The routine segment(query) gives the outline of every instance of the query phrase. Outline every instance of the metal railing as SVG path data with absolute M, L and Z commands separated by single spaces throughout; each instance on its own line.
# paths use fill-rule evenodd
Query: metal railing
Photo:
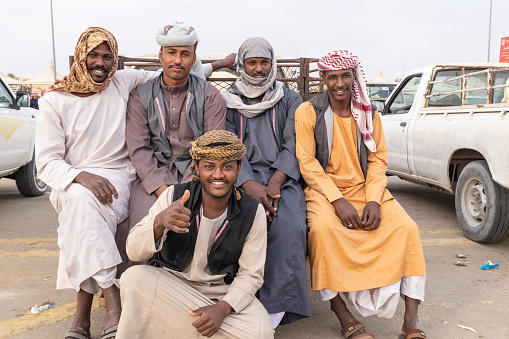
M 466 73 L 464 71 L 480 69 L 477 67 L 465 67 L 463 66 L 439 65 L 434 68 L 431 74 L 434 75 L 441 71 L 448 71 L 461 70 L 461 75 L 441 80 L 429 81 L 429 82 L 425 97 L 426 98 L 425 107 L 437 105 L 430 102 L 430 98 L 439 97 L 443 97 L 447 95 L 452 95 L 460 93 L 461 97 L 460 99 L 461 105 L 466 105 L 466 97 L 468 92 L 482 91 L 486 91 L 486 104 L 492 104 L 494 100 L 494 90 L 496 89 L 509 87 L 509 81 L 507 78 L 505 84 L 501 85 L 494 85 L 495 81 L 495 76 L 497 72 L 509 72 L 509 67 L 490 67 L 472 72 Z M 440 92 L 433 94 L 431 94 L 433 90 L 433 86 L 437 84 L 451 83 L 451 82 L 461 80 L 460 89 Z M 467 78 L 475 76 L 483 73 L 487 73 L 485 86 L 472 88 L 467 88 Z
M 308 100 L 326 89 L 318 74 L 318 69 L 315 63 L 320 59 L 314 58 L 298 58 L 296 59 L 277 59 L 277 80 L 283 82 L 284 86 L 298 92 L 302 97 L 304 101 Z M 140 58 L 120 56 L 119 61 L 118 69 L 130 68 L 147 69 L 157 69 L 162 66 L 158 58 Z M 213 76 L 207 79 L 209 82 L 221 91 L 226 90 L 236 79 L 232 70 L 222 69 L 220 71 L 225 71 L 231 73 L 233 77 L 224 77 L 222 78 Z M 213 62 L 217 60 L 201 60 L 204 64 Z

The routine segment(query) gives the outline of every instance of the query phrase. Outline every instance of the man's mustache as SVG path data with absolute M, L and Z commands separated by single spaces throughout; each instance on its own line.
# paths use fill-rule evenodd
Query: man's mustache
M 172 64 L 167 67 L 170 68 L 174 67 L 179 68 L 183 70 L 185 70 L 185 67 L 181 65 L 176 64 Z
M 108 71 L 106 67 L 102 66 L 93 66 L 88 69 L 91 71 L 97 70 L 101 70 L 105 72 L 107 72 Z

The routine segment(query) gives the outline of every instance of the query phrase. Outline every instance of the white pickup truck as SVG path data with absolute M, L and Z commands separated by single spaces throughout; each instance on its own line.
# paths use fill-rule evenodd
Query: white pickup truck
M 424 184 L 436 189 L 455 194 L 455 203 L 457 218 L 467 238 L 477 242 L 486 243 L 500 241 L 509 234 L 509 64 L 471 64 L 435 65 L 413 71 L 404 78 L 386 101 L 381 117 L 389 154 L 388 173 L 412 182 Z
M 22 195 L 30 197 L 39 196 L 45 193 L 47 189 L 47 185 L 37 178 L 34 155 L 34 145 L 36 118 L 38 110 L 28 107 L 29 101 L 28 94 L 22 94 L 15 96 L 7 85 L 0 79 L 0 178 L 6 178 L 15 179 L 17 187 Z

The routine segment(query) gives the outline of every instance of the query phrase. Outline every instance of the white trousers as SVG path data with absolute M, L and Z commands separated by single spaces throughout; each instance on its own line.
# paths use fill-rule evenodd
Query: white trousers
M 374 315 L 384 318 L 390 318 L 394 316 L 398 305 L 400 296 L 404 295 L 417 300 L 424 301 L 426 275 L 422 276 L 412 276 L 404 277 L 399 281 L 391 285 L 381 287 L 367 290 L 348 292 L 344 293 L 348 300 L 362 316 L 366 317 Z M 326 301 L 335 297 L 340 292 L 332 291 L 327 288 L 320 290 L 322 301 Z
M 146 265 L 131 266 L 121 277 L 120 284 L 122 307 L 122 313 L 117 333 L 117 339 L 186 338 L 203 338 L 192 324 L 199 318 L 188 315 L 188 311 L 216 303 L 226 294 L 228 286 L 209 286 L 203 284 L 184 281 L 167 270 Z M 251 304 L 238 313 L 233 313 L 227 316 L 213 338 L 266 339 L 273 338 L 274 333 L 269 315 L 258 299 L 254 298 Z
M 117 190 L 118 199 L 113 199 L 113 204 L 103 204 L 95 197 L 91 191 L 79 184 L 73 183 L 68 186 L 65 191 L 51 191 L 50 200 L 59 215 L 58 242 L 60 250 L 57 283 L 57 289 L 72 288 L 78 292 L 80 288 L 89 293 L 96 294 L 100 288 L 106 288 L 111 286 L 116 273 L 116 266 L 122 261 L 115 242 L 115 237 L 117 225 L 128 217 L 129 195 L 130 184 L 134 179 L 134 175 L 125 171 L 98 169 L 85 169 L 83 170 L 107 178 Z

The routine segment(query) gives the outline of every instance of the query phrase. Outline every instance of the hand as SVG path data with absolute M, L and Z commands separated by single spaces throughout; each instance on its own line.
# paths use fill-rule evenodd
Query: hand
M 212 337 L 219 329 L 223 321 L 233 310 L 231 306 L 225 301 L 220 301 L 213 305 L 202 307 L 192 311 L 188 311 L 188 315 L 195 317 L 201 317 L 192 323 L 192 324 L 202 336 Z
M 227 68 L 231 70 L 236 70 L 235 64 L 236 58 L 236 53 L 231 53 L 223 59 L 218 60 L 212 63 L 213 72 L 214 71 L 215 71 L 222 68 Z
M 340 198 L 332 202 L 333 207 L 334 206 L 335 210 L 343 225 L 344 226 L 351 229 L 362 227 L 361 220 L 356 210 L 351 203 L 344 198 Z
M 156 190 L 154 192 L 157 197 L 159 197 L 168 187 L 167 185 L 163 185 L 161 186 Z
M 366 231 L 376 230 L 379 226 L 381 218 L 380 211 L 380 206 L 377 202 L 373 201 L 369 201 L 366 205 L 363 211 L 362 224 L 362 228 Z
M 277 214 L 278 203 L 281 196 L 281 187 L 287 179 L 287 175 L 280 170 L 276 170 L 269 181 L 266 188 L 268 197 L 273 206 L 275 211 L 274 216 L 278 215 Z
M 270 214 L 275 214 L 275 211 L 270 200 L 268 194 L 267 189 L 264 185 L 259 184 L 253 180 L 248 180 L 250 181 L 245 182 L 242 186 L 246 193 L 255 199 L 262 204 L 265 209 L 267 218 L 272 221 Z
M 80 184 L 91 191 L 98 200 L 103 204 L 113 204 L 113 197 L 118 200 L 118 194 L 115 188 L 106 178 L 87 172 L 83 171 L 78 174 L 73 181 L 74 182 Z
M 154 238 L 158 240 L 166 228 L 167 229 L 176 233 L 186 233 L 189 231 L 191 211 L 187 208 L 184 205 L 190 197 L 190 193 L 189 190 L 186 190 L 181 198 L 177 200 L 172 202 L 169 207 L 164 210 L 157 215 L 154 220 Z

